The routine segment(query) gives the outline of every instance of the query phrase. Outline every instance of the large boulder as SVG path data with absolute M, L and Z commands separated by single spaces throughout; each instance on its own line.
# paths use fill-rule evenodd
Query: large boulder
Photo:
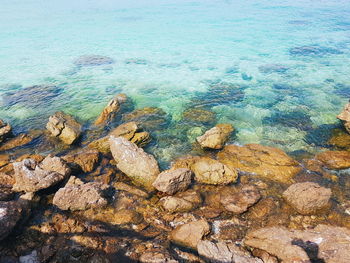
M 260 259 L 252 257 L 248 252 L 244 251 L 236 245 L 232 243 L 226 243 L 221 241 L 216 243 L 212 242 L 208 240 L 199 241 L 197 246 L 198 254 L 206 259 L 206 261 L 214 263 L 262 263 L 264 262 Z
M 203 148 L 220 149 L 222 148 L 229 137 L 231 133 L 234 130 L 231 124 L 219 124 L 207 131 L 201 136 L 197 137 L 197 141 L 200 145 Z
M 164 192 L 170 195 L 171 195 L 179 191 L 182 191 L 187 189 L 191 182 L 192 172 L 191 170 L 184 168 L 180 168 L 178 169 L 166 170 L 159 174 L 155 181 L 153 182 L 153 186 L 159 191 Z
M 141 148 L 137 147 L 137 145 L 129 141 L 123 137 L 118 137 L 110 136 L 110 145 L 112 154 L 117 164 L 118 169 L 119 169 L 129 177 L 131 178 L 136 185 L 139 185 L 150 191 L 154 190 L 153 183 L 157 177 L 160 172 L 156 159 L 151 155 L 147 153 Z
M 315 213 L 329 206 L 329 200 L 332 194 L 331 189 L 322 187 L 316 183 L 310 182 L 306 182 L 302 183 L 296 183 L 291 185 L 283 194 L 284 199 L 294 208 L 301 214 L 306 215 Z
M 13 163 L 15 173 L 14 175 L 16 183 L 14 184 L 13 189 L 16 191 L 35 192 L 52 186 L 60 182 L 69 176 L 71 171 L 65 162 L 61 158 L 48 155 L 40 164 L 33 159 L 26 159 L 20 162 Z
M 244 146 L 228 145 L 218 155 L 218 159 L 223 163 L 244 172 L 251 173 L 271 180 L 283 183 L 289 183 L 293 181 L 292 178 L 301 171 L 300 165 L 294 160 L 281 150 L 276 148 L 254 144 L 248 144 Z
M 94 141 L 89 144 L 89 148 L 93 148 L 103 153 L 109 153 L 110 151 L 110 145 L 109 140 L 110 136 L 119 137 L 123 137 L 141 147 L 148 143 L 150 140 L 150 136 L 148 132 L 143 132 L 138 130 L 140 130 L 136 122 L 128 122 L 120 125 L 116 128 L 111 131 L 108 135 L 104 137 Z
M 225 208 L 227 210 L 236 214 L 240 214 L 245 212 L 261 198 L 261 196 L 258 189 L 253 185 L 242 185 L 244 186 L 232 188 L 222 192 L 220 195 L 220 202 Z
M 345 129 L 350 133 L 350 102 L 347 104 L 346 104 L 343 110 L 337 117 L 339 120 L 343 121 Z
M 206 235 L 210 232 L 210 227 L 207 221 L 203 219 L 200 220 L 187 223 L 186 223 L 177 227 L 170 233 L 169 237 L 171 241 L 182 246 L 188 247 L 194 249 L 196 249 L 199 241 Z
M 23 210 L 21 206 L 18 202 L 13 201 L 5 202 L 0 201 L 0 241 L 7 237 L 9 233 L 13 230 L 17 223 L 20 219 L 22 215 L 22 210 Z
M 95 125 L 99 125 L 106 124 L 113 120 L 116 115 L 119 111 L 120 109 L 120 105 L 126 101 L 127 99 L 126 95 L 124 94 L 118 94 L 111 100 L 108 103 L 94 123 Z
M 216 160 L 207 157 L 203 157 L 196 161 L 191 167 L 195 175 L 195 180 L 200 183 L 218 185 L 224 185 L 235 182 L 238 178 L 238 174 L 236 170 L 231 168 L 233 166 L 228 166 Z
M 91 208 L 98 208 L 106 206 L 108 203 L 108 199 L 111 193 L 111 189 L 110 186 L 101 183 L 92 182 L 84 184 L 68 184 L 63 188 L 59 189 L 54 196 L 53 200 L 53 204 L 59 208 L 63 210 L 69 210 L 73 211 L 78 210 L 85 210 Z
M 60 139 L 66 144 L 70 145 L 74 143 L 80 136 L 81 132 L 81 125 L 70 115 L 66 114 L 62 112 L 56 112 L 55 114 L 49 117 L 49 120 L 46 126 L 47 130 L 48 129 L 52 136 L 58 137 Z
M 275 256 L 283 262 L 298 262 L 309 263 L 314 262 L 337 263 L 345 263 L 350 262 L 350 230 L 347 228 L 337 227 L 326 225 L 319 225 L 315 228 L 302 231 L 303 230 L 289 230 L 283 227 L 268 227 L 252 231 L 245 237 L 244 243 L 248 246 L 266 251 L 270 254 Z
M 350 152 L 348 151 L 327 151 L 320 153 L 315 156 L 315 159 L 321 162 L 325 167 L 329 169 L 333 169 L 337 170 L 350 168 Z
M 0 143 L 11 134 L 12 126 L 11 128 L 10 124 L 6 123 L 2 120 L 0 118 Z

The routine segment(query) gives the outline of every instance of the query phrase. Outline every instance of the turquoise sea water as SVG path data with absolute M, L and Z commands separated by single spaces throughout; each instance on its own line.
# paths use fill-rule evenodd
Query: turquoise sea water
M 252 0 L 200 1 L 168 0 L 160 1 L 78 0 L 74 1 L 60 0 L 1 0 L 0 12 L 0 117 L 13 123 L 16 129 L 43 128 L 50 114 L 60 109 L 74 115 L 81 121 L 92 121 L 114 94 L 123 92 L 130 96 L 137 108 L 149 106 L 161 107 L 168 115 L 169 125 L 161 133 L 168 139 L 168 144 L 159 142 L 153 150 L 160 158 L 169 159 L 188 148 L 194 134 L 208 127 L 197 123 L 182 125 L 182 111 L 192 107 L 199 107 L 216 112 L 216 122 L 231 122 L 237 130 L 232 140 L 237 143 L 259 143 L 281 147 L 288 152 L 301 151 L 312 152 L 323 146 L 323 136 L 338 124 L 335 117 L 350 97 L 350 4 L 348 0 L 301 1 L 297 0 Z M 112 58 L 114 63 L 95 66 L 77 66 L 73 62 L 82 55 L 100 55 Z M 30 89 L 32 85 L 55 85 L 55 90 Z

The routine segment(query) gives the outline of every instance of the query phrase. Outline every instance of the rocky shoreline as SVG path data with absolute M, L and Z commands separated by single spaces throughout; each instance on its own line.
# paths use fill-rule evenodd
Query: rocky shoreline
M 350 262 L 350 136 L 350 102 L 338 117 L 345 127 L 331 139 L 336 148 L 297 160 L 279 149 L 257 144 L 238 145 L 226 143 L 234 129 L 230 124 L 218 124 L 197 136 L 193 145 L 199 154 L 184 156 L 172 161 L 169 169 L 162 169 L 157 159 L 142 148 L 152 141 L 150 132 L 154 126 L 161 127 L 165 121 L 159 108 L 144 108 L 121 114 L 122 108 L 128 103 L 126 95 L 118 94 L 105 107 L 94 123 L 94 129 L 87 130 L 69 114 L 58 112 L 49 117 L 45 131 L 32 131 L 14 136 L 11 125 L 0 119 L 0 262 L 142 262 L 146 263 L 171 262 L 296 263 L 316 262 L 345 263 Z M 195 108 L 184 113 L 185 118 L 209 122 L 212 118 L 209 113 Z M 27 151 L 22 150 L 40 137 L 46 142 Z M 121 119 L 120 124 L 113 127 L 115 118 Z

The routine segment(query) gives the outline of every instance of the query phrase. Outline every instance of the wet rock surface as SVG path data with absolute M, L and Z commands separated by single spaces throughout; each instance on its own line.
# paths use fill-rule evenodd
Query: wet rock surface
M 250 173 L 275 181 L 283 183 L 290 183 L 295 175 L 301 171 L 301 168 L 298 163 L 281 150 L 276 148 L 254 144 L 248 144 L 244 146 L 228 145 L 222 151 L 218 153 L 218 160 L 225 164 L 229 165 L 243 172 Z
M 339 263 L 344 263 L 350 261 L 350 255 L 348 252 L 350 248 L 350 230 L 346 228 L 337 227 L 325 225 L 318 225 L 316 228 L 302 231 L 298 230 L 291 230 L 281 227 L 272 227 L 264 228 L 250 232 L 246 237 L 244 241 L 245 245 L 263 250 L 276 257 L 284 262 L 316 262 Z
M 81 125 L 70 115 L 66 114 L 62 112 L 56 112 L 55 114 L 49 117 L 49 120 L 46 126 L 46 127 L 51 134 L 53 136 L 57 137 L 64 142 L 64 143 L 69 145 L 74 143 L 79 137 L 81 133 Z
M 303 183 L 297 183 L 290 186 L 288 188 L 283 194 L 283 196 L 288 203 L 293 207 L 300 213 L 306 215 L 315 213 L 329 206 L 329 201 L 332 194 L 331 189 L 322 187 L 316 183 L 308 182 Z
M 135 144 L 122 137 L 116 137 L 111 136 L 110 141 L 111 151 L 119 169 L 128 176 L 132 179 L 135 184 L 143 186 L 146 190 L 153 190 L 154 188 L 152 184 L 160 173 L 159 169 L 158 164 L 154 157 L 146 152 Z
M 6 123 L 2 120 L 0 118 L 0 143 L 2 142 L 11 134 L 12 128 L 10 125 L 11 124 Z
M 1 146 L 0 144 L 0 152 L 3 151 L 5 151 L 13 149 L 17 147 L 20 147 L 30 143 L 33 139 L 33 136 L 26 134 L 21 134 L 17 136 L 16 137 L 7 139 Z
M 201 136 L 197 137 L 197 141 L 200 145 L 202 148 L 221 149 L 224 145 L 233 130 L 233 129 L 232 125 L 228 124 L 219 124 L 207 131 Z
M 59 208 L 63 210 L 69 210 L 73 211 L 78 210 L 85 210 L 91 208 L 97 208 L 106 206 L 108 202 L 107 198 L 110 194 L 110 187 L 101 183 L 90 182 L 92 183 L 80 184 L 69 184 L 64 187 L 59 189 L 56 193 L 53 199 L 53 204 Z
M 154 182 L 153 181 L 153 186 L 159 191 L 164 192 L 170 195 L 177 193 L 175 192 L 186 190 L 189 185 L 190 185 L 192 177 L 192 171 L 188 169 L 184 168 L 181 168 L 177 169 L 164 171 L 158 175 Z
M 346 104 L 343 110 L 337 117 L 337 118 L 343 122 L 345 128 L 348 132 L 349 134 L 350 132 L 350 103 L 349 103 L 347 104 Z
M 327 151 L 320 153 L 315 156 L 315 159 L 319 161 L 325 166 L 329 169 L 333 169 L 337 170 L 350 168 L 350 152 L 346 151 Z
M 70 172 L 70 169 L 62 159 L 58 157 L 47 156 L 42 162 L 38 163 L 32 159 L 26 159 L 20 162 L 13 163 L 15 173 L 14 174 L 15 182 L 13 189 L 16 191 L 35 192 L 39 190 L 48 188 L 60 182 L 69 176 Z

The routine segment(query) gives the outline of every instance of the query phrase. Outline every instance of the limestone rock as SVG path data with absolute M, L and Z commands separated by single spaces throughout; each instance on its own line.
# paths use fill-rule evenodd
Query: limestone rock
M 228 166 L 216 160 L 204 157 L 194 163 L 191 169 L 192 169 L 195 175 L 195 180 L 200 183 L 218 185 L 224 185 L 235 182 L 238 178 L 238 174 L 236 170 L 231 168 L 231 166 Z
M 108 103 L 94 123 L 95 125 L 99 125 L 106 124 L 113 120 L 116 115 L 119 111 L 120 109 L 120 105 L 125 102 L 127 97 L 126 96 L 125 94 L 118 94 L 111 100 Z
M 181 225 L 177 227 L 171 232 L 169 237 L 171 241 L 172 241 L 177 244 L 187 247 L 191 248 L 196 249 L 199 241 L 206 235 L 210 232 L 210 227 L 207 221 L 203 219 L 197 221 L 195 221 Z
M 208 262 L 217 263 L 262 263 L 264 262 L 260 259 L 250 256 L 248 252 L 245 252 L 236 245 L 231 243 L 219 242 L 215 243 L 207 240 L 202 240 L 198 242 L 197 248 L 199 255 L 205 258 Z
M 55 114 L 49 117 L 49 120 L 46 126 L 46 127 L 53 136 L 57 137 L 63 141 L 64 143 L 69 145 L 74 143 L 79 137 L 81 133 L 81 125 L 70 115 L 66 114 L 62 112 L 56 112 Z
M 320 153 L 315 156 L 316 160 L 320 161 L 321 163 L 329 169 L 333 169 L 337 170 L 350 168 L 350 152 L 346 151 L 327 151 Z
M 202 148 L 221 149 L 224 145 L 233 130 L 234 130 L 231 124 L 219 124 L 207 131 L 201 136 L 197 137 L 197 141 L 200 145 Z
M 256 186 L 250 185 L 246 185 L 236 188 L 232 188 L 232 191 L 224 191 L 224 192 L 220 194 L 220 200 L 221 204 L 225 207 L 225 209 L 236 214 L 240 214 L 245 212 L 261 198 L 259 191 Z
M 325 225 L 318 225 L 316 228 L 302 231 L 303 230 L 289 230 L 283 227 L 267 227 L 253 231 L 247 234 L 244 241 L 245 245 L 263 250 L 276 257 L 283 262 L 301 262 L 305 263 L 318 262 L 337 263 L 345 263 L 350 262 L 350 230 L 347 228 L 337 227 Z
M 326 208 L 329 204 L 329 200 L 332 194 L 331 189 L 322 187 L 316 183 L 308 182 L 302 183 L 296 183 L 288 187 L 288 188 L 283 194 L 284 199 L 301 214 L 306 215 L 315 213 L 320 210 Z
M 91 208 L 97 208 L 106 206 L 108 203 L 108 198 L 110 194 L 110 186 L 101 183 L 92 182 L 84 184 L 70 184 L 65 186 L 64 188 L 60 188 L 56 193 L 53 199 L 53 204 L 59 208 L 63 210 L 69 210 L 73 211 L 78 210 L 85 210 Z
M 40 190 L 45 189 L 56 184 L 66 178 L 70 173 L 70 169 L 64 161 L 60 158 L 49 155 L 40 163 L 38 163 L 32 159 L 26 159 L 20 162 L 13 163 L 15 174 L 14 176 L 16 182 L 12 188 L 16 191 L 35 192 Z
M 292 178 L 301 171 L 300 165 L 294 160 L 281 150 L 276 148 L 254 144 L 248 144 L 244 146 L 228 145 L 218 155 L 218 159 L 223 163 L 239 170 L 243 172 L 252 173 L 271 180 L 283 183 L 289 183 L 293 181 Z
M 7 237 L 8 235 L 16 225 L 22 215 L 22 210 L 23 210 L 20 204 L 14 201 L 5 202 L 1 201 L 0 202 L 0 241 Z
M 164 171 L 158 175 L 158 176 L 154 182 L 153 185 L 158 191 L 164 192 L 170 195 L 171 195 L 179 191 L 182 191 L 187 189 L 191 182 L 192 172 L 191 170 L 184 168 L 178 168 L 180 169 L 168 170 Z
M 138 132 L 139 128 L 136 122 L 128 122 L 120 125 L 116 128 L 111 131 L 108 135 L 100 139 L 94 141 L 89 144 L 89 148 L 93 148 L 103 153 L 109 153 L 110 151 L 110 145 L 109 140 L 110 136 L 119 137 L 123 137 L 132 142 L 140 146 L 144 146 L 146 144 L 150 141 L 150 137 L 148 132 Z
M 160 172 L 159 171 L 158 163 L 153 156 L 145 152 L 135 144 L 122 137 L 116 137 L 111 136 L 110 141 L 111 151 L 119 169 L 129 177 L 132 179 L 135 184 L 143 186 L 146 190 L 154 190 L 153 183 Z
M 337 117 L 339 120 L 343 121 L 345 129 L 350 133 L 350 102 L 347 104 L 346 104 L 343 110 Z
M 80 152 L 72 154 L 67 155 L 63 157 L 62 158 L 68 163 L 72 163 L 85 173 L 87 173 L 93 171 L 98 163 L 99 159 L 99 152 L 95 150 L 91 149 L 93 150 L 84 150 Z
M 11 134 L 12 128 L 10 125 L 10 124 L 4 122 L 4 121 L 0 119 L 0 144 L 5 139 Z

